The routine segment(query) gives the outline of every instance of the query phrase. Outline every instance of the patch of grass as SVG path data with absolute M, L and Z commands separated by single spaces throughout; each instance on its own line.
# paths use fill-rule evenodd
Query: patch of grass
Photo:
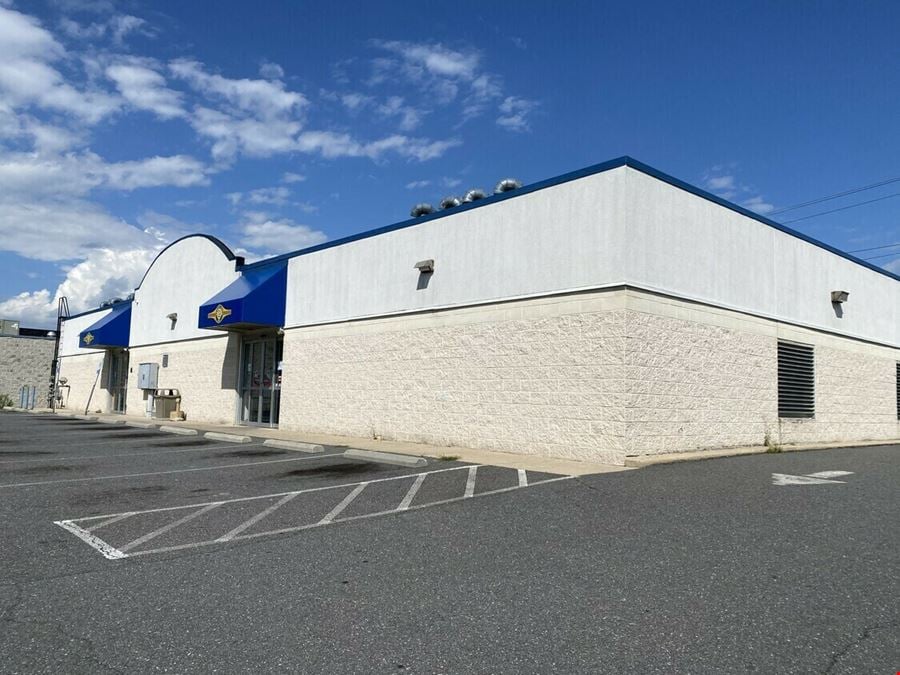
M 13 406 L 13 399 L 9 396 L 5 394 L 0 394 L 0 408 Z
M 437 459 L 440 461 L 456 461 L 460 459 L 460 456 L 456 455 L 439 455 Z
M 774 454 L 781 453 L 783 450 L 782 446 L 778 444 L 773 442 L 768 432 L 766 432 L 764 439 L 764 444 L 766 448 L 766 453 L 770 454 Z

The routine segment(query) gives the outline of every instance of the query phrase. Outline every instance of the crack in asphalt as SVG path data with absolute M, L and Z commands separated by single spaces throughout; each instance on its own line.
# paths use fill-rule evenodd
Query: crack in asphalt
M 822 671 L 823 675 L 831 673 L 838 664 L 840 660 L 856 647 L 871 637 L 874 632 L 887 629 L 900 627 L 900 620 L 884 624 L 876 624 L 872 626 L 864 627 L 862 632 L 852 641 L 843 648 L 833 654 L 827 667 Z

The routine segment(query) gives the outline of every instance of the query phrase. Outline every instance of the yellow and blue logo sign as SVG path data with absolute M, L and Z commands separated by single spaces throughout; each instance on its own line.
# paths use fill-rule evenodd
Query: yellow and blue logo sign
M 94 335 L 90 332 L 88 332 L 83 338 L 83 342 L 87 345 L 88 345 L 92 344 L 94 340 Z
M 221 304 L 218 304 L 215 309 L 208 313 L 207 317 L 215 321 L 217 325 L 222 323 L 223 320 L 232 314 L 232 310 L 225 307 Z

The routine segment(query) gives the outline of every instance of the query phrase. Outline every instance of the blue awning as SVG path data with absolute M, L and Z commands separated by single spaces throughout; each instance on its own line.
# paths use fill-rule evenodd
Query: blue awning
M 86 348 L 124 348 L 129 346 L 132 303 L 126 302 L 113 307 L 111 312 L 79 334 L 79 346 Z
M 205 329 L 234 330 L 268 327 L 282 327 L 284 323 L 287 274 L 287 260 L 275 264 L 247 270 L 236 280 L 216 295 L 200 306 L 198 327 Z

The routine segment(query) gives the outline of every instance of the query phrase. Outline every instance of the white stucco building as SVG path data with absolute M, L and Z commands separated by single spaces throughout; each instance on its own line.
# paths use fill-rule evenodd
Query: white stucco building
M 622 463 L 626 456 L 764 443 L 900 439 L 900 278 L 626 157 L 467 204 L 249 265 L 211 237 L 196 235 L 172 243 L 153 262 L 131 302 L 79 315 L 63 323 L 61 373 L 71 388 L 70 407 L 84 407 L 93 381 L 99 383 L 88 408 L 145 414 L 149 390 L 138 388 L 139 363 L 158 363 L 158 388 L 179 388 L 188 420 L 273 425 L 292 430 L 385 438 Z M 414 267 L 433 260 L 431 273 Z

